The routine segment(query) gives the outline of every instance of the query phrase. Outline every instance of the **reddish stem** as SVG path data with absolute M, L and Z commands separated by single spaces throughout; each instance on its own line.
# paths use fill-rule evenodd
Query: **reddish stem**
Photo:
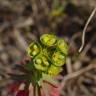
M 43 82 L 48 84 L 56 88 L 59 88 L 57 86 L 45 80 L 43 80 Z

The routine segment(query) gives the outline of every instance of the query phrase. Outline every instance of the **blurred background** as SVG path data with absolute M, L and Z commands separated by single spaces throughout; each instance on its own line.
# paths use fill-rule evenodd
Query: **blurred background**
M 11 70 L 15 65 L 17 63 L 23 59 L 26 55 L 26 49 L 30 43 L 34 40 L 38 40 L 40 36 L 41 35 L 47 33 L 51 33 L 63 38 L 68 42 L 70 48 L 69 53 L 69 55 L 66 64 L 64 65 L 64 69 L 62 73 L 61 74 L 61 78 L 59 78 L 61 81 L 63 91 L 61 93 L 62 96 L 96 96 L 96 15 L 94 16 L 89 25 L 87 29 L 86 34 L 85 45 L 83 50 L 78 56 L 78 48 L 79 50 L 81 44 L 82 32 L 86 22 L 92 11 L 95 8 L 96 4 L 96 0 L 0 0 L 0 96 L 10 96 L 8 95 L 7 94 L 7 90 L 6 85 L 8 85 L 11 81 L 10 76 L 6 73 L 11 72 Z

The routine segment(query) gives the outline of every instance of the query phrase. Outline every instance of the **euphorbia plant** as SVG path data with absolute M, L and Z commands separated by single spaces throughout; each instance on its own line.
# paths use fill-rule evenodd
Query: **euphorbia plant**
M 12 88 L 10 89 L 15 89 L 15 96 L 61 96 L 59 95 L 58 86 L 59 86 L 55 79 L 53 78 L 57 75 L 62 71 L 62 66 L 65 64 L 67 55 L 68 55 L 68 46 L 66 42 L 62 39 L 57 37 L 57 36 L 49 34 L 45 34 L 40 37 L 40 40 L 35 42 L 35 41 L 30 44 L 27 50 L 28 56 L 30 58 L 25 64 L 21 65 L 23 70 L 26 73 L 24 74 L 19 76 L 19 81 L 15 81 L 19 83 L 19 85 L 17 88 L 17 83 L 14 88 L 10 87 Z M 11 74 L 13 77 L 14 75 L 13 73 L 13 75 Z

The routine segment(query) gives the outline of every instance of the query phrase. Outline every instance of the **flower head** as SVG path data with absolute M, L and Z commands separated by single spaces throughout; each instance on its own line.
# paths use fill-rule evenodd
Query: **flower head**
M 50 74 L 54 76 L 54 75 L 58 75 L 58 72 L 59 74 L 61 70 L 63 65 L 65 64 L 67 55 L 68 55 L 68 46 L 66 42 L 62 39 L 57 37 L 54 35 L 49 34 L 45 34 L 40 37 L 40 42 L 32 42 L 29 46 L 27 52 L 30 57 L 34 57 L 33 60 L 32 65 L 33 63 L 32 67 L 33 65 L 35 69 L 38 70 L 39 70 L 39 72 L 47 74 Z M 53 67 L 54 71 L 55 72 L 51 72 Z M 33 56 L 33 53 L 35 53 L 35 56 Z
M 66 42 L 62 39 L 59 38 L 54 35 L 49 34 L 45 34 L 40 37 L 40 41 L 36 42 L 32 42 L 27 49 L 27 52 L 28 56 L 30 59 L 27 58 L 27 61 L 25 60 L 24 64 L 19 65 L 20 69 L 20 71 L 23 71 L 23 74 L 20 75 L 12 73 L 13 74 L 9 74 L 13 77 L 16 77 L 14 78 L 18 81 L 16 82 L 22 81 L 16 85 L 15 83 L 12 85 L 13 87 L 9 89 L 15 89 L 15 92 L 16 96 L 31 96 L 30 93 L 30 84 L 32 84 L 31 93 L 33 90 L 33 96 L 38 93 L 41 94 L 41 96 L 43 96 L 42 93 L 42 91 L 44 95 L 44 89 L 53 89 L 48 92 L 49 96 L 60 96 L 59 93 L 58 89 L 58 85 L 53 78 L 55 76 L 59 74 L 62 70 L 62 66 L 65 64 L 67 55 L 68 55 L 68 46 Z M 43 88 L 44 84 L 47 84 L 47 87 L 45 88 Z M 35 93 L 36 91 L 37 93 Z M 17 79 L 16 78 L 17 76 Z

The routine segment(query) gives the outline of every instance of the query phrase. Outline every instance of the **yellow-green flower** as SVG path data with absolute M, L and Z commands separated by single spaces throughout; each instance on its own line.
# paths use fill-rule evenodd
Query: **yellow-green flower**
M 31 65 L 28 67 L 32 66 L 31 70 L 33 68 L 34 68 L 38 71 L 40 71 L 42 75 L 42 73 L 48 74 L 52 76 L 59 74 L 60 71 L 61 73 L 62 66 L 65 64 L 67 55 L 68 55 L 68 46 L 66 42 L 62 39 L 57 37 L 54 35 L 49 34 L 45 34 L 40 37 L 40 41 L 38 42 L 32 42 L 29 46 L 27 50 L 28 55 L 32 57 L 32 63 L 28 64 Z
M 63 66 L 61 65 L 65 64 L 66 60 L 66 56 L 58 51 L 56 52 L 54 52 L 52 56 L 52 60 L 54 65 L 59 66 Z
M 35 59 L 34 57 L 33 63 L 34 61 L 34 65 L 37 70 L 46 71 L 49 65 L 49 61 L 48 60 L 45 56 L 41 55 L 38 56 L 37 55 Z
M 45 34 L 43 35 L 42 35 L 40 39 L 42 44 L 46 45 L 47 46 L 54 46 L 56 44 L 57 40 L 56 36 L 55 35 Z
M 29 46 L 27 50 L 28 55 L 32 57 L 36 56 L 40 51 L 40 47 L 38 43 L 34 42 L 32 42 Z
M 57 43 L 57 47 L 60 51 L 66 55 L 68 55 L 68 48 L 69 50 L 67 43 L 62 39 L 58 39 Z
M 65 15 L 63 11 L 64 11 L 64 6 L 59 6 L 58 8 L 51 10 L 53 11 L 49 14 L 53 17 L 57 17 L 60 16 L 64 14 Z
M 48 74 L 52 76 L 58 75 L 62 70 L 62 67 L 58 67 L 53 65 L 51 65 L 48 70 Z

